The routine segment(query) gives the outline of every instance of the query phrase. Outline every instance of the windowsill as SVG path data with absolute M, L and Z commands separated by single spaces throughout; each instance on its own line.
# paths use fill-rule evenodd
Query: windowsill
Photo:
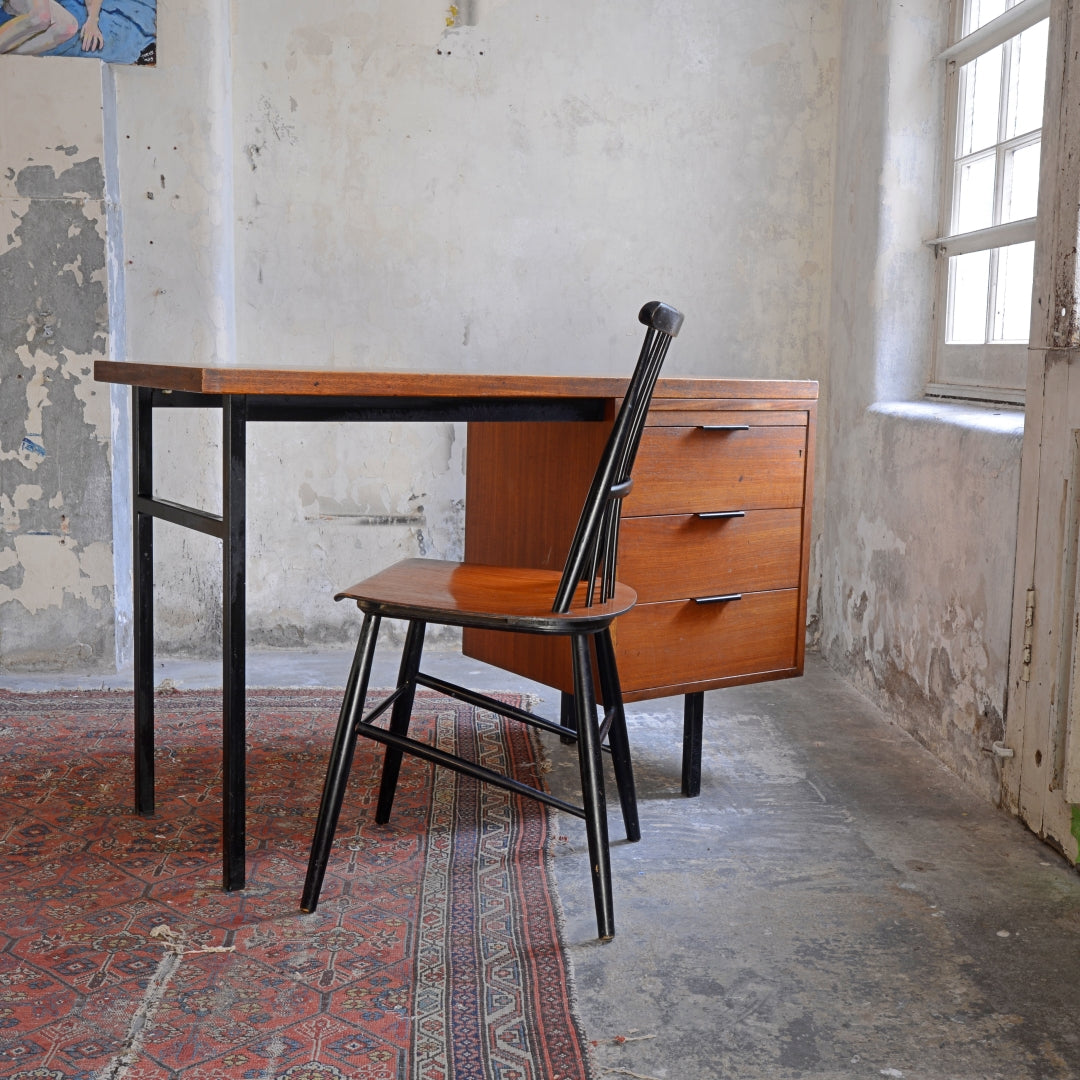
M 922 401 L 880 402 L 871 405 L 868 411 L 873 414 L 928 424 L 942 425 L 1021 438 L 1024 431 L 1024 413 L 1022 409 L 1001 405 L 989 405 L 981 406 L 951 402 L 926 400 Z
M 1025 389 L 993 389 L 982 387 L 937 383 L 930 383 L 924 389 L 924 398 L 934 401 L 957 402 L 961 404 L 971 404 L 976 406 L 1024 408 L 1026 393 Z

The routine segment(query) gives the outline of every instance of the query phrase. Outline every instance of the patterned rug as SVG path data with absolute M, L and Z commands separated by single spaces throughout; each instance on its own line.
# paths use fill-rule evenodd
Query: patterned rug
M 157 814 L 144 820 L 131 811 L 131 693 L 0 694 L 0 1075 L 15 1080 L 360 1080 L 588 1080 L 584 1041 L 573 1014 L 547 867 L 548 820 L 543 806 L 406 758 L 390 825 L 374 826 L 372 800 L 379 747 L 361 739 L 319 910 L 300 916 L 298 904 L 339 694 L 330 690 L 249 691 L 248 702 L 248 888 L 229 895 L 220 889 L 220 696 L 218 691 L 158 693 Z M 493 715 L 432 695 L 418 697 L 417 720 L 449 750 L 468 746 L 478 758 L 521 774 L 540 772 L 540 751 L 533 739 Z

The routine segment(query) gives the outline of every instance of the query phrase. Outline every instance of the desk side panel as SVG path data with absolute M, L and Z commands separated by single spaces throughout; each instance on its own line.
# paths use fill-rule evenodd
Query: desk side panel
M 468 562 L 558 570 L 563 566 L 593 472 L 603 450 L 610 428 L 610 422 L 472 423 L 468 424 L 465 557 Z M 463 650 L 466 655 L 570 692 L 570 653 L 567 641 L 468 629 L 463 632 Z
M 561 570 L 594 472 L 611 426 L 608 422 L 556 422 L 490 423 L 479 422 L 468 424 L 466 499 L 467 526 L 465 544 L 466 560 L 470 562 Z

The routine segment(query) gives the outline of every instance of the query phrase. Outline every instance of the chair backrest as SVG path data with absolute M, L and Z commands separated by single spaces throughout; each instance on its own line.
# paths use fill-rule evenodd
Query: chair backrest
M 659 301 L 651 301 L 643 306 L 638 319 L 647 329 L 637 364 L 586 498 L 563 571 L 553 608 L 556 613 L 568 613 L 579 582 L 588 581 L 585 597 L 586 607 L 595 602 L 598 584 L 601 603 L 611 598 L 614 591 L 621 503 L 632 487 L 631 473 L 654 388 L 672 338 L 679 333 L 684 316 L 676 309 Z

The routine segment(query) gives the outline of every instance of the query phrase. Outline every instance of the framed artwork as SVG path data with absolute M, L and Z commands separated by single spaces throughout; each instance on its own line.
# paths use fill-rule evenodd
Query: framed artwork
M 0 52 L 27 55 L 85 57 L 112 63 L 153 65 L 156 59 L 156 0 L 0 0 Z

